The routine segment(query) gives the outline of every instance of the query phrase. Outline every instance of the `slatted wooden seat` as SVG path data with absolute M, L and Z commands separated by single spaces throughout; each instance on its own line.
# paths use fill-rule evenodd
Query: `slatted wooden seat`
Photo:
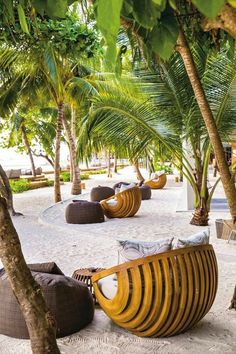
M 217 289 L 217 280 L 218 276 L 217 263 L 214 251 L 212 245 L 202 245 L 174 250 L 124 263 L 96 274 L 92 278 L 96 297 L 100 305 L 105 312 L 115 323 L 124 328 L 139 336 L 146 337 L 163 337 L 175 335 L 185 331 L 192 327 L 205 316 L 210 309 L 214 301 Z M 110 300 L 103 295 L 98 285 L 99 280 L 112 274 L 117 274 L 117 292 L 114 298 Z
M 122 192 L 116 193 L 115 195 L 100 202 L 106 216 L 110 218 L 118 218 L 131 217 L 135 215 L 139 209 L 141 204 L 141 192 L 138 186 L 134 186 L 136 187 L 130 188 Z M 113 199 L 115 198 L 116 200 L 116 204 L 114 205 L 109 205 L 108 201 Z
M 152 188 L 150 189 L 160 189 L 164 188 L 165 184 L 166 186 L 167 179 L 166 174 L 162 174 L 162 175 L 157 178 L 159 179 L 154 179 L 146 180 L 148 181 L 144 182 L 144 185 L 146 185 L 150 187 Z

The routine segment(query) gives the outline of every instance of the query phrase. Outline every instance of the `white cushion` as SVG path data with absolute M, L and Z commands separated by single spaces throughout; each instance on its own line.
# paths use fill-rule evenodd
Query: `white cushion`
M 165 172 L 166 171 L 162 170 L 160 171 L 159 171 L 156 173 L 159 178 L 161 175 L 165 174 Z
M 116 294 L 117 290 L 117 281 L 113 274 L 111 275 L 106 277 L 99 280 L 98 282 L 98 286 L 101 291 L 105 297 L 109 299 L 113 299 Z
M 194 246 L 198 245 L 209 244 L 210 231 L 209 227 L 208 229 L 195 234 L 190 236 L 186 239 L 177 239 L 176 246 L 175 244 L 174 249 L 182 248 L 190 246 Z
M 107 201 L 107 204 L 110 206 L 115 206 L 117 204 L 117 200 L 115 199 L 111 199 Z
M 159 177 L 158 176 L 156 172 L 155 172 L 151 174 L 151 179 L 155 179 Z
M 119 255 L 119 263 L 121 263 L 148 256 L 164 252 L 171 250 L 172 245 L 173 237 L 172 238 L 160 239 L 161 240 L 151 241 L 126 240 L 122 241 L 123 240 L 118 240 L 119 246 L 120 244 Z
M 120 191 L 121 192 L 125 191 L 126 190 L 130 189 L 136 186 L 135 183 L 131 183 L 128 185 L 121 184 Z

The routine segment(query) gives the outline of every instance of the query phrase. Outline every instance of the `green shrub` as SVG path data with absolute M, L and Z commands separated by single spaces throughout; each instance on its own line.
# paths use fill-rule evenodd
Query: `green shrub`
M 25 179 L 20 179 L 16 180 L 10 180 L 10 183 L 11 189 L 13 193 L 21 193 L 30 189 L 30 185 L 28 181 Z
M 61 172 L 60 175 L 60 179 L 64 182 L 70 182 L 70 172 Z M 86 174 L 81 174 L 80 176 L 82 181 L 83 180 L 89 179 L 89 175 L 87 172 Z
M 165 171 L 166 174 L 173 174 L 173 171 L 171 167 L 170 166 L 162 165 L 155 164 L 155 171 Z
M 89 179 L 89 174 L 85 173 L 87 174 L 82 174 L 80 175 L 81 179 L 81 180 L 85 180 Z
M 48 186 L 53 186 L 54 185 L 54 181 L 52 180 L 48 180 L 47 182 Z
M 88 171 L 89 175 L 105 174 L 107 173 L 107 169 L 102 169 L 104 170 L 100 170 Z
M 70 172 L 61 172 L 60 175 L 60 179 L 64 182 L 70 182 Z

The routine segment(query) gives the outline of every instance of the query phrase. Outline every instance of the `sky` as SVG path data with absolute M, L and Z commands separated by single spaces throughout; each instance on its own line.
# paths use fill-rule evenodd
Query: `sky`
M 7 169 L 20 168 L 26 169 L 31 168 L 30 161 L 28 156 L 26 153 L 22 154 L 16 152 L 14 148 L 10 148 L 6 149 L 0 148 L 0 163 L 5 170 Z M 67 147 L 62 145 L 61 148 L 61 168 L 65 167 L 68 163 L 67 158 L 68 154 L 68 150 Z M 51 167 L 44 158 L 42 158 L 34 157 L 35 165 L 37 167 L 41 167 L 46 169 L 51 168 Z

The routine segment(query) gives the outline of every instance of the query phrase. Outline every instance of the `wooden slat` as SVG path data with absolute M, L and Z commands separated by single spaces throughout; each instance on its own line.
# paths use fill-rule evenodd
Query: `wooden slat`
M 112 196 L 100 202 L 101 205 L 104 210 L 105 215 L 110 218 L 116 218 L 131 217 L 135 215 L 139 209 L 141 204 L 141 192 L 139 187 L 135 186 L 136 187 L 131 188 L 119 193 L 116 193 L 115 196 Z M 116 204 L 114 205 L 110 205 L 106 202 L 115 198 L 116 198 Z
M 129 330 L 137 335 L 145 337 L 158 337 L 169 336 L 180 333 L 194 326 L 209 310 L 215 298 L 217 287 L 217 264 L 214 251 L 211 245 L 205 245 L 176 250 L 139 259 L 119 265 L 95 274 L 93 280 L 95 294 L 101 306 L 110 318 L 120 326 Z M 101 279 L 116 272 L 118 279 L 118 290 L 116 296 L 111 300 L 106 299 L 100 291 L 97 282 Z M 129 280 L 128 273 L 132 274 Z

